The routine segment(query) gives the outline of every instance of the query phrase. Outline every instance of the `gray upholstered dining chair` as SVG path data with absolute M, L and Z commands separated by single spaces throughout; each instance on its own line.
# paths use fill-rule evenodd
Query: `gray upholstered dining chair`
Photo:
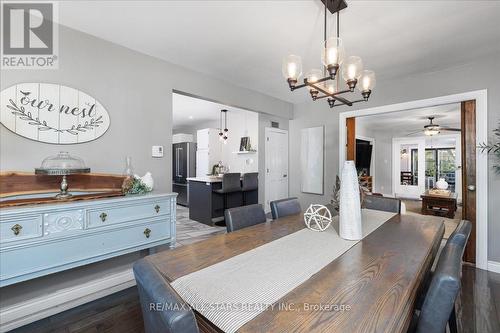
M 213 192 L 223 196 L 223 205 L 222 209 L 223 211 L 228 208 L 241 206 L 243 201 L 242 197 L 241 178 L 241 173 L 227 173 L 222 175 L 222 188 L 213 190 Z
M 262 205 L 258 204 L 244 206 L 228 209 L 225 212 L 225 217 L 227 232 L 231 232 L 247 227 L 266 222 L 266 216 Z
M 243 205 L 258 204 L 258 173 L 245 173 L 242 177 L 243 204 Z
M 397 213 L 399 214 L 401 211 L 401 200 L 393 198 L 385 197 L 374 195 L 365 195 L 363 202 L 363 208 L 383 211 Z
M 462 256 L 465 249 L 466 244 L 472 229 L 472 225 L 470 221 L 464 220 L 462 220 L 453 232 L 449 237 L 447 241 L 447 245 L 449 243 L 453 243 L 458 245 L 461 246 L 462 250 Z
M 145 333 L 155 333 L 159 332 L 168 333 L 195 333 L 199 332 L 196 320 L 193 312 L 189 306 L 181 298 L 149 261 L 141 259 L 134 264 L 133 269 L 138 288 L 145 329 Z
M 455 309 L 455 301 L 459 291 L 461 275 L 462 259 L 466 244 L 470 234 L 472 225 L 469 221 L 463 220 L 449 237 L 438 259 L 436 268 L 431 274 L 430 285 L 424 289 L 425 297 L 421 306 L 420 313 L 415 319 L 409 330 L 411 332 L 415 331 L 419 333 L 427 332 L 431 333 L 436 332 L 445 333 L 447 323 L 451 333 L 456 333 L 457 329 Z
M 273 201 L 270 202 L 272 217 L 274 219 L 291 215 L 299 214 L 302 210 L 299 202 L 296 197 L 291 197 L 293 198 L 289 198 Z

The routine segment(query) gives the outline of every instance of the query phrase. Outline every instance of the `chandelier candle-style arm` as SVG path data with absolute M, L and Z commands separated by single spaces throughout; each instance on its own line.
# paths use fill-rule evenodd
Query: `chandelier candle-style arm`
M 329 92 L 322 88 L 314 84 L 309 84 L 322 93 L 340 102 L 349 106 L 352 106 L 352 102 L 342 97 L 338 96 L 334 93 L 335 94 L 330 94 Z M 339 92 L 339 94 L 341 93 L 343 92 Z M 349 89 L 348 91 L 350 91 Z

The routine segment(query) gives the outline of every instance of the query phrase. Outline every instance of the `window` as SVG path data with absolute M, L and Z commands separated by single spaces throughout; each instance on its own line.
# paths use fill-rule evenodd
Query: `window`
M 455 148 L 425 148 L 425 178 L 426 180 L 425 185 L 426 189 L 433 188 L 436 182 L 439 178 L 443 178 L 448 182 L 450 191 L 455 191 L 456 155 Z M 411 149 L 412 165 L 412 170 L 418 162 L 418 149 Z

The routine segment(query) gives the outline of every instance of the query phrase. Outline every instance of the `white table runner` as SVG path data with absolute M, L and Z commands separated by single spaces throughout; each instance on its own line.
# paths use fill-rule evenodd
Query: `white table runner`
M 324 232 L 315 232 L 308 229 L 301 230 L 226 260 L 179 278 L 172 282 L 172 286 L 184 300 L 224 332 L 234 332 L 292 290 L 307 280 L 358 242 L 341 239 L 334 228 L 330 227 Z M 362 209 L 363 238 L 365 237 L 396 214 L 381 211 Z

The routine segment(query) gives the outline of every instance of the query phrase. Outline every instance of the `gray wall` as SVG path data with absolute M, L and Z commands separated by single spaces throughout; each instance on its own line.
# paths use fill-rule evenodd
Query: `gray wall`
M 483 89 L 488 89 L 488 128 L 490 133 L 497 126 L 500 119 L 500 69 L 499 54 L 486 58 L 480 59 L 476 62 L 440 71 L 399 78 L 386 79 L 379 77 L 376 88 L 369 102 L 365 105 L 360 105 L 359 109 L 379 106 L 478 90 Z M 294 119 L 290 123 L 291 148 L 298 143 L 301 128 L 325 124 L 327 128 L 326 143 L 326 155 L 325 186 L 328 190 L 324 196 L 305 195 L 300 193 L 300 165 L 299 160 L 300 152 L 291 150 L 290 164 L 291 170 L 291 195 L 296 195 L 300 197 L 304 206 L 311 202 L 323 203 L 330 200 L 330 193 L 338 167 L 338 113 L 349 109 L 345 107 L 330 109 L 321 101 L 318 102 L 299 104 L 294 107 Z M 489 233 L 488 246 L 488 259 L 500 262 L 500 221 L 496 207 L 500 207 L 500 175 L 495 174 L 490 168 L 488 197 L 489 210 L 488 215 Z M 495 161 L 491 157 L 489 161 L 490 166 Z M 356 106 L 348 110 L 357 109 Z
M 289 168 L 290 180 L 289 187 L 291 196 L 298 196 L 304 209 L 311 203 L 325 204 L 330 202 L 336 175 L 338 172 L 338 124 L 339 118 L 336 110 L 330 109 L 326 101 L 320 101 L 312 103 L 307 103 L 295 105 L 294 119 L 289 122 L 290 129 L 289 134 Z M 301 193 L 300 147 L 301 142 L 300 131 L 303 128 L 312 127 L 325 125 L 325 144 L 324 167 L 324 195 Z M 302 91 L 298 91 L 294 93 L 302 93 Z
M 109 112 L 111 120 L 110 128 L 104 136 L 92 142 L 75 145 L 62 146 L 35 142 L 14 134 L 2 126 L 0 128 L 0 170 L 18 170 L 31 171 L 41 163 L 42 159 L 63 149 L 83 158 L 87 164 L 94 172 L 121 173 L 124 168 L 124 159 L 126 155 L 132 156 L 135 171 L 140 174 L 151 171 L 158 189 L 162 191 L 171 191 L 171 165 L 172 93 L 173 89 L 208 98 L 228 105 L 237 106 L 286 118 L 290 118 L 292 114 L 292 104 L 206 76 L 74 30 L 61 26 L 59 31 L 60 37 L 60 65 L 58 70 L 1 70 L 0 88 L 4 89 L 14 84 L 24 82 L 40 82 L 57 83 L 80 89 L 99 100 Z M 161 159 L 151 158 L 151 145 L 163 145 L 165 149 L 165 157 Z
M 261 119 L 278 117 L 281 123 L 287 123 L 292 114 L 292 104 L 200 74 L 77 31 L 61 26 L 59 31 L 60 41 L 60 65 L 58 70 L 1 70 L 0 90 L 21 82 L 38 82 L 57 83 L 80 89 L 99 100 L 108 110 L 111 120 L 110 128 L 102 137 L 92 142 L 75 145 L 54 145 L 36 142 L 19 136 L 0 126 L 0 170 L 18 170 L 31 171 L 41 163 L 42 159 L 63 149 L 83 158 L 87 164 L 95 172 L 120 173 L 124 170 L 124 156 L 132 156 L 135 170 L 139 175 L 151 170 L 155 180 L 155 185 L 159 191 L 171 192 L 172 93 L 173 89 L 220 102 L 220 103 L 265 113 Z M 1 306 L 77 285 L 92 278 L 114 273 L 130 265 L 140 257 L 141 253 L 133 253 L 128 255 L 3 288 Z M 164 145 L 165 157 L 161 159 L 151 159 L 151 145 Z M 264 185 L 262 176 L 260 186 Z

